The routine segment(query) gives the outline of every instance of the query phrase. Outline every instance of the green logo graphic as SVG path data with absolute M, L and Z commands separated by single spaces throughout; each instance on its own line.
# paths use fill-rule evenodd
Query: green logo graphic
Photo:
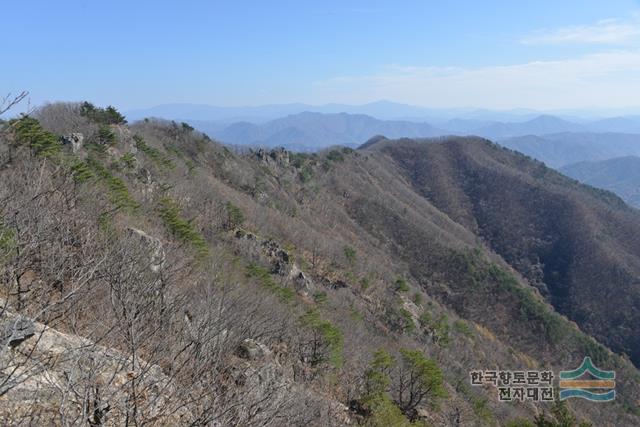
M 581 398 L 592 401 L 599 402 L 605 402 L 615 400 L 615 371 L 604 371 L 599 369 L 594 366 L 590 357 L 585 357 L 582 363 L 577 369 L 570 371 L 561 371 L 559 384 L 560 392 L 559 396 L 560 400 L 565 400 L 571 398 Z M 591 378 L 579 379 L 584 375 L 588 373 Z

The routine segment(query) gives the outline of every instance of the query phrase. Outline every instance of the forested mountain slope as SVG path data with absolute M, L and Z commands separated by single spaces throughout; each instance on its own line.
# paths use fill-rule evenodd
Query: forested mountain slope
M 632 156 L 624 156 L 601 161 L 587 162 L 579 162 L 562 167 L 560 171 L 564 174 L 586 184 L 611 191 L 617 194 L 632 206 L 640 207 L 640 157 Z
M 361 150 L 339 149 L 309 155 L 276 150 L 237 155 L 184 124 L 146 120 L 127 125 L 115 110 L 77 104 L 53 104 L 23 118 L 3 123 L 0 144 L 0 251 L 4 331 L 0 414 L 6 424 L 274 425 L 503 425 L 516 418 L 532 420 L 544 414 L 559 425 L 573 413 L 598 425 L 638 425 L 639 375 L 632 362 L 602 345 L 637 356 L 637 338 L 628 331 L 637 319 L 637 215 L 611 194 L 580 185 L 527 158 L 478 139 L 455 139 L 424 142 L 376 140 Z M 470 387 L 470 369 L 574 369 L 586 354 L 601 368 L 617 370 L 617 400 L 605 407 L 573 399 L 568 404 L 500 403 L 494 387 Z

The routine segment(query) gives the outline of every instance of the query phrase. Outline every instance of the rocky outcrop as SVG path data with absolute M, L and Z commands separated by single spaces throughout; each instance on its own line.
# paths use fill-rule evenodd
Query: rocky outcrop
M 290 160 L 290 156 L 288 151 L 281 147 L 270 150 L 259 149 L 255 152 L 255 156 L 260 160 L 268 164 L 275 164 L 284 166 L 289 164 Z
M 303 271 L 293 260 L 289 252 L 285 249 L 276 241 L 272 239 L 263 239 L 250 232 L 239 229 L 235 231 L 235 237 L 254 249 L 260 257 L 265 258 L 272 265 L 271 272 L 284 277 L 294 285 L 297 292 L 303 294 L 308 294 L 314 289 L 314 283 L 310 276 Z
M 144 413 L 144 419 L 162 420 L 165 425 L 178 425 L 186 414 L 180 410 L 174 387 L 171 381 L 158 366 L 145 364 L 141 359 L 134 363 L 130 357 L 115 350 L 104 347 L 76 335 L 66 334 L 19 315 L 15 315 L 5 311 L 0 317 L 0 326 L 3 332 L 0 354 L 0 425 L 121 425 L 127 414 L 131 412 L 132 382 L 136 381 L 136 402 L 140 413 Z
M 270 349 L 265 345 L 255 340 L 249 338 L 244 340 L 240 345 L 237 352 L 238 356 L 245 359 L 249 360 L 253 360 L 262 359 L 271 355 L 272 353 Z
M 138 236 L 144 245 L 148 247 L 149 251 L 149 267 L 153 272 L 158 273 L 164 266 L 166 258 L 164 248 L 162 243 L 159 239 L 149 235 L 143 231 L 132 227 L 128 228 L 132 235 Z
M 74 132 L 69 134 L 62 137 L 62 144 L 70 144 L 74 153 L 78 153 L 84 144 L 84 135 L 78 132 Z

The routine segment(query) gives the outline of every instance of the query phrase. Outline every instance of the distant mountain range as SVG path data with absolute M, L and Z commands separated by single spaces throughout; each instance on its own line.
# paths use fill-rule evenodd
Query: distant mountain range
M 626 156 L 640 156 L 640 134 L 577 132 L 563 132 L 561 133 L 547 134 L 539 136 L 531 135 L 502 139 L 497 141 L 502 145 L 528 155 L 546 163 L 549 167 L 558 168 L 571 164 L 586 161 L 597 161 Z
M 577 180 L 590 185 L 611 191 L 617 194 L 629 204 L 636 207 L 640 208 L 640 157 L 632 156 L 626 156 L 602 161 L 590 162 L 581 162 L 563 167 L 559 170 L 564 174 Z
M 383 120 L 431 121 L 438 122 L 458 118 L 469 120 L 490 121 L 523 121 L 539 116 L 543 112 L 526 109 L 517 109 L 506 111 L 494 111 L 485 109 L 467 108 L 461 108 L 439 109 L 414 106 L 386 101 L 378 101 L 362 105 L 352 105 L 332 103 L 318 106 L 314 105 L 299 103 L 238 107 L 223 107 L 207 105 L 178 103 L 161 105 L 150 108 L 126 111 L 126 115 L 129 120 L 133 121 L 148 117 L 154 117 L 175 120 L 191 120 L 230 123 L 241 121 L 246 121 L 254 123 L 263 123 L 267 121 L 304 112 L 314 112 L 326 114 L 344 113 L 353 114 L 364 114 Z
M 304 104 L 290 104 L 253 107 L 219 107 L 184 104 L 171 104 L 126 113 L 130 122 L 144 117 L 155 117 L 186 122 L 224 143 L 242 145 L 271 147 L 280 146 L 293 150 L 312 151 L 335 145 L 357 146 L 375 135 L 383 135 L 390 138 L 409 137 L 426 137 L 450 135 L 476 135 L 496 141 L 543 161 L 554 168 L 577 162 L 603 160 L 615 157 L 640 154 L 636 147 L 640 130 L 640 116 L 615 117 L 602 119 L 588 119 L 565 115 L 560 116 L 544 114 L 531 110 L 514 110 L 506 112 L 464 109 L 437 110 L 382 101 L 360 106 L 330 104 L 315 107 Z
M 375 135 L 384 135 L 390 137 L 424 137 L 440 135 L 446 132 L 427 123 L 420 123 L 404 121 L 384 121 L 365 115 L 357 115 L 344 113 L 328 114 L 305 112 L 260 124 L 245 122 L 235 123 L 221 130 L 210 129 L 206 128 L 202 131 L 213 130 L 212 135 L 224 142 L 229 144 L 263 146 L 271 147 L 280 146 L 295 150 L 309 151 L 333 145 L 341 145 L 355 147 Z

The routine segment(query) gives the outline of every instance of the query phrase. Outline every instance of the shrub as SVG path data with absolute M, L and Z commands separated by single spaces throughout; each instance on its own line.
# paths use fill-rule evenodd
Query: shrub
M 0 266 L 6 262 L 10 257 L 10 253 L 14 250 L 16 243 L 16 234 L 14 230 L 7 227 L 3 224 L 2 220 L 0 220 Z
M 316 292 L 313 294 L 313 298 L 316 304 L 320 305 L 326 303 L 328 299 L 327 297 L 327 293 L 323 291 L 318 291 L 320 292 Z
M 420 293 L 416 292 L 417 293 L 414 293 L 412 300 L 414 304 L 415 304 L 418 306 L 422 304 L 422 296 Z
M 407 282 L 403 279 L 402 278 L 398 278 L 395 283 L 395 290 L 398 292 L 408 292 L 409 290 L 409 286 Z
M 198 257 L 205 257 L 208 253 L 208 249 L 205 241 L 202 235 L 194 228 L 192 223 L 181 216 L 180 208 L 177 203 L 168 197 L 164 197 L 159 200 L 158 207 L 159 214 L 166 226 L 172 234 L 182 241 L 191 245 L 195 248 Z
M 118 112 L 113 106 L 109 106 L 105 109 L 97 107 L 88 102 L 83 102 L 80 109 L 80 114 L 85 117 L 99 124 L 105 125 L 118 124 L 125 124 L 127 122 L 123 115 Z
M 121 179 L 112 175 L 110 171 L 102 165 L 99 161 L 92 157 L 86 159 L 86 167 L 101 180 L 106 185 L 111 203 L 118 209 L 122 209 L 131 212 L 135 212 L 140 206 L 130 194 L 124 181 Z M 76 164 L 76 169 L 78 172 L 78 177 L 83 176 L 87 177 L 85 168 Z
M 295 292 L 290 288 L 277 284 L 269 271 L 265 268 L 253 263 L 249 263 L 246 268 L 246 277 L 257 278 L 261 285 L 272 292 L 282 301 L 288 303 L 292 301 L 295 296 Z
M 135 167 L 136 161 L 136 157 L 131 153 L 125 153 L 120 159 L 121 162 L 123 166 L 124 167 L 128 169 L 132 169 Z
M 443 373 L 435 361 L 429 359 L 419 350 L 400 349 L 401 363 L 397 391 L 396 402 L 402 411 L 411 419 L 415 419 L 416 415 L 415 412 L 417 407 L 425 403 L 429 404 L 433 407 L 437 407 L 439 400 L 448 396 L 447 392 L 444 385 L 444 378 Z
M 331 150 L 327 155 L 326 159 L 330 161 L 341 162 L 345 160 L 343 153 L 339 150 Z
M 37 156 L 49 158 L 55 156 L 60 152 L 62 147 L 57 136 L 41 127 L 39 120 L 26 116 L 11 122 L 15 131 L 16 141 L 20 144 L 25 144 L 29 146 Z
M 153 162 L 159 166 L 164 167 L 168 169 L 173 169 L 175 166 L 172 160 L 169 158 L 159 150 L 155 148 L 148 145 L 141 136 L 137 135 L 133 136 L 136 148 L 149 157 Z
M 328 321 L 321 318 L 318 311 L 312 310 L 301 317 L 302 324 L 316 333 L 319 340 L 314 340 L 312 356 L 312 365 L 316 365 L 326 362 L 337 368 L 341 367 L 343 362 L 343 344 L 344 338 L 341 330 Z
M 116 136 L 112 129 L 107 125 L 101 125 L 98 130 L 96 136 L 97 141 L 99 144 L 110 145 L 114 144 L 116 141 Z
M 357 257 L 356 250 L 353 248 L 349 246 L 345 246 L 343 249 L 344 255 L 347 261 L 352 266 L 355 262 Z
M 71 169 L 73 177 L 76 182 L 82 183 L 87 181 L 95 176 L 86 162 L 78 160 L 72 164 Z
M 468 337 L 473 337 L 473 332 L 471 328 L 469 327 L 468 323 L 462 320 L 459 319 L 454 321 L 453 326 L 453 327 L 455 331 L 464 335 Z
M 225 206 L 227 213 L 227 223 L 226 225 L 228 229 L 231 229 L 242 226 L 245 221 L 245 217 L 244 214 L 240 208 L 228 201 Z
M 313 175 L 313 171 L 312 169 L 309 165 L 305 165 L 300 171 L 298 175 L 299 178 L 302 183 L 306 183 L 308 182 L 312 179 Z

